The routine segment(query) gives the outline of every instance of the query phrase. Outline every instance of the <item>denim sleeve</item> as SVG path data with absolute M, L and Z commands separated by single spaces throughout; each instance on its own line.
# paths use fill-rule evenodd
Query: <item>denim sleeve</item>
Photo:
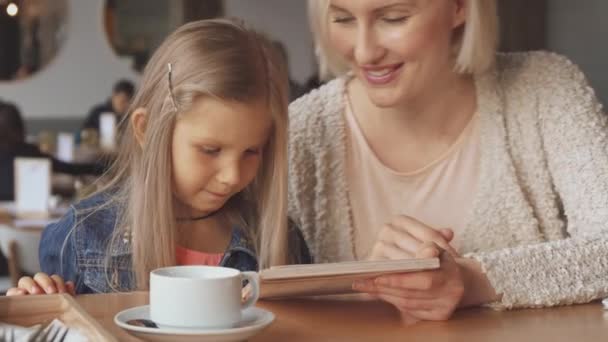
M 56 274 L 60 276 L 66 281 L 73 281 L 76 286 L 76 292 L 80 294 L 79 287 L 82 283 L 79 278 L 74 241 L 72 232 L 75 224 L 75 208 L 71 208 L 58 222 L 48 225 L 44 230 L 41 237 L 39 248 L 39 261 L 42 272 L 49 274 L 49 275 Z

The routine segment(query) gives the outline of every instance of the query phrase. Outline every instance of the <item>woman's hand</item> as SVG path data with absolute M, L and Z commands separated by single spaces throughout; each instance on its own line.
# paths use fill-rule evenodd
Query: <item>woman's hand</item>
M 7 296 L 28 295 L 64 293 L 68 293 L 75 296 L 75 288 L 74 283 L 70 281 L 66 283 L 59 275 L 52 275 L 50 276 L 39 271 L 33 278 L 29 277 L 23 277 L 19 279 L 17 287 L 11 288 L 7 291 Z
M 458 306 L 465 292 L 465 286 L 463 277 L 460 267 L 452 256 L 433 243 L 425 243 L 418 251 L 416 258 L 427 258 L 440 257 L 440 268 L 436 270 L 381 276 L 373 279 L 356 282 L 352 287 L 358 291 L 366 292 L 375 297 L 390 303 L 397 307 L 405 320 L 409 321 L 413 318 L 419 320 L 445 320 L 449 319 Z
M 424 242 L 432 242 L 448 252 L 454 257 L 459 257 L 459 253 L 449 244 L 454 236 L 453 230 L 447 228 L 439 229 L 432 228 L 420 222 L 413 218 L 405 216 L 397 216 L 391 223 L 385 224 L 379 233 L 375 244 L 366 259 L 371 260 L 394 259 L 410 259 L 414 257 Z
M 424 243 L 416 254 L 417 258 L 440 257 L 440 268 L 436 270 L 381 276 L 374 279 L 359 281 L 353 284 L 354 290 L 368 293 L 372 296 L 393 304 L 401 312 L 404 322 L 409 322 L 417 320 L 448 320 L 458 307 L 474 306 L 500 299 L 489 282 L 478 263 L 471 259 L 461 258 L 457 259 L 433 243 Z

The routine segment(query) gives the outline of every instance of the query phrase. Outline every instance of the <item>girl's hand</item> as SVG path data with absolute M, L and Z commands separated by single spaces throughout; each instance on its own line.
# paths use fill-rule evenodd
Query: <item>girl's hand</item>
M 59 275 L 52 275 L 50 276 L 39 271 L 33 278 L 29 277 L 23 277 L 19 279 L 17 287 L 11 288 L 7 291 L 7 296 L 28 295 L 64 293 L 68 293 L 75 296 L 75 288 L 74 283 L 70 281 L 66 283 L 64 281 Z
M 440 269 L 434 270 L 383 276 L 368 280 L 358 281 L 353 284 L 353 290 L 362 291 L 392 304 L 400 310 L 404 322 L 410 322 L 414 320 L 447 320 L 460 304 L 465 292 L 465 282 L 461 268 L 451 254 L 444 251 L 438 246 L 433 243 L 425 243 L 416 253 L 416 258 L 425 258 L 440 257 Z
M 410 217 L 404 216 L 397 216 L 392 222 L 385 225 L 379 233 L 375 244 L 366 259 L 370 260 L 395 259 L 412 259 L 425 242 L 432 242 L 448 252 L 454 257 L 459 257 L 459 253 L 448 243 L 453 239 L 454 235 L 453 231 L 447 228 L 441 229 L 434 229 Z

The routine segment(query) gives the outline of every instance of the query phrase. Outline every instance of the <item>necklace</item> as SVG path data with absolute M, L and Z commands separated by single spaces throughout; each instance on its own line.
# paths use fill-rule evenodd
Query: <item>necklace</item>
M 208 218 L 216 214 L 217 212 L 218 211 L 214 211 L 202 216 L 185 218 L 177 218 L 177 221 L 194 221 L 203 220 Z

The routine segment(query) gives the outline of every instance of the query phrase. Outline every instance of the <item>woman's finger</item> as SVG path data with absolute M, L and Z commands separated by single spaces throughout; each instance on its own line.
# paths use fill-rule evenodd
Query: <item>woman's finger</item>
M 377 277 L 373 281 L 376 286 L 392 287 L 398 289 L 409 290 L 430 291 L 435 286 L 440 285 L 441 279 L 437 271 L 422 271 L 418 272 L 395 274 L 386 275 Z
M 410 259 L 414 258 L 414 254 L 408 251 L 401 248 L 393 243 L 385 241 L 381 241 L 379 245 L 381 252 L 385 259 L 394 260 L 406 259 Z
M 433 242 L 425 242 L 425 243 L 421 245 L 419 249 L 415 252 L 415 257 L 418 258 L 439 258 L 444 250 L 442 249 Z
M 386 294 L 377 294 L 377 297 L 397 307 L 400 311 L 404 311 L 411 312 L 409 311 L 431 310 L 437 307 L 437 304 L 434 299 L 419 299 L 403 297 Z
M 445 238 L 447 242 L 451 242 L 453 240 L 454 236 L 454 232 L 452 229 L 448 228 L 442 228 L 440 229 L 439 230 L 440 234 Z
M 410 234 L 410 233 L 391 224 L 387 224 L 380 237 L 379 236 L 379 240 L 396 245 L 396 246 L 405 251 L 409 253 L 411 258 L 415 254 L 422 242 Z
M 372 282 L 367 283 L 365 282 L 354 282 L 353 285 L 353 289 L 357 291 L 366 293 L 373 296 L 381 294 L 390 295 L 398 297 L 402 297 L 416 299 L 433 299 L 438 296 L 432 291 L 428 291 L 414 290 L 377 285 Z
M 410 319 L 413 318 L 420 320 L 435 321 L 441 321 L 448 320 L 453 314 L 454 310 L 443 307 L 440 302 L 433 300 L 428 300 L 410 299 L 387 295 L 377 295 L 378 298 L 393 305 Z
M 441 233 L 436 230 L 413 218 L 405 216 L 398 216 L 393 223 L 393 226 L 399 229 L 407 231 L 415 238 L 424 242 L 431 241 L 447 251 L 454 256 L 459 256 L 458 252 L 451 246 Z

